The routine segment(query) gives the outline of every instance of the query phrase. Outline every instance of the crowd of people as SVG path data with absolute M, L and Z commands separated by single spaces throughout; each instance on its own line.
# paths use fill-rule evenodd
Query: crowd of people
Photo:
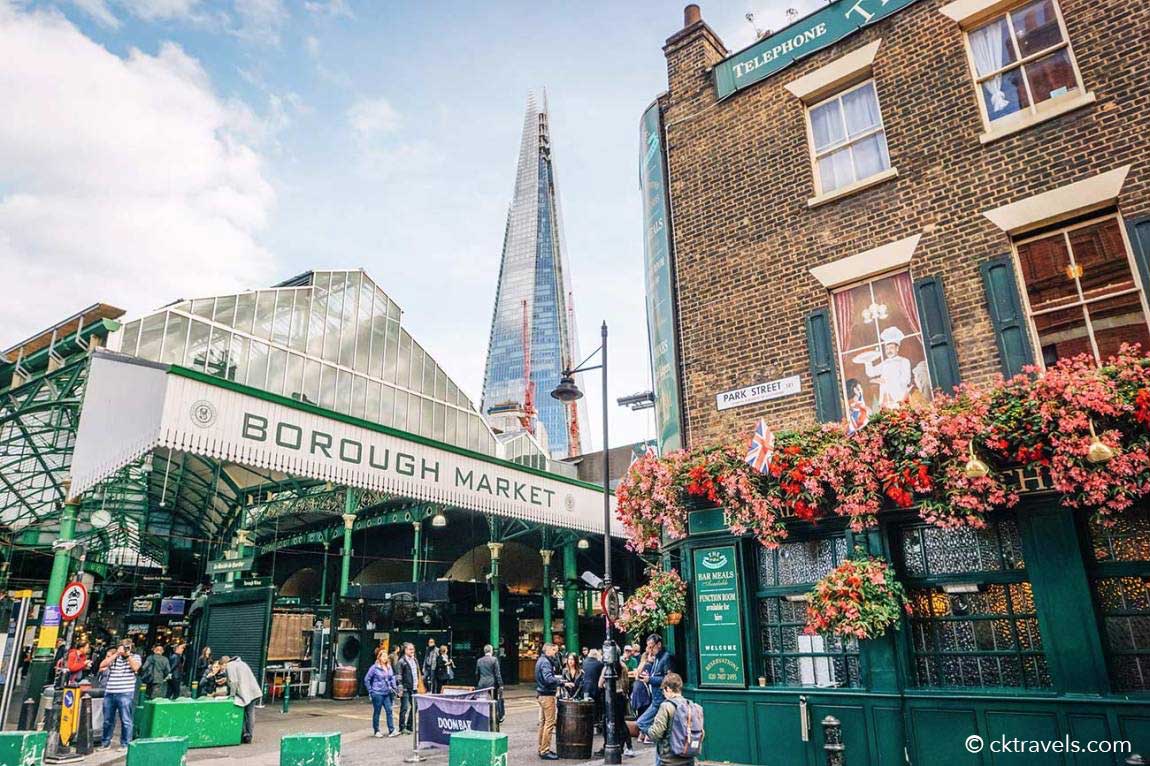
M 667 745 L 670 731 L 663 703 L 672 695 L 681 694 L 682 679 L 671 671 L 673 657 L 663 646 L 662 636 L 648 635 L 644 649 L 637 645 L 623 645 L 614 673 L 618 679 L 614 708 L 614 727 L 626 757 L 636 756 L 627 714 L 633 715 L 640 742 L 656 745 L 657 763 L 673 766 L 688 766 L 694 761 L 674 759 Z M 555 760 L 559 757 L 551 748 L 557 718 L 558 700 L 579 699 L 594 702 L 595 729 L 605 732 L 605 665 L 600 650 L 583 648 L 580 654 L 563 653 L 560 646 L 546 643 L 535 667 L 535 683 L 539 707 L 538 750 L 540 759 Z M 594 755 L 603 754 L 600 748 Z
M 86 638 L 79 638 L 70 647 L 61 639 L 57 644 L 55 666 L 59 684 L 102 689 L 103 727 L 99 749 L 109 749 L 112 745 L 118 718 L 120 731 L 119 748 L 126 748 L 134 733 L 134 713 L 137 691 L 142 685 L 147 699 L 174 699 L 192 694 L 191 681 L 198 681 L 199 696 L 231 696 L 236 705 L 243 708 L 242 743 L 252 742 L 254 727 L 254 707 L 262 696 L 262 687 L 251 668 L 239 657 L 213 658 L 211 647 L 205 647 L 193 665 L 189 665 L 184 642 L 176 642 L 166 647 L 158 642 L 144 660 L 128 638 L 106 648 L 94 648 Z
M 437 646 L 434 639 L 429 639 L 423 659 L 416 657 L 416 648 L 412 642 L 399 643 L 391 652 L 385 647 L 377 648 L 375 661 L 363 678 L 363 684 L 373 705 L 372 727 L 374 736 L 380 738 L 385 736 L 380 727 L 380 717 L 383 712 L 389 738 L 413 732 L 415 712 L 414 697 L 417 693 L 437 694 L 449 683 L 455 680 L 455 664 L 446 645 Z M 490 664 L 481 659 L 477 667 L 480 684 L 475 688 L 493 688 L 495 694 L 502 695 L 502 679 L 497 663 L 492 656 L 492 647 L 486 646 L 485 656 L 496 663 L 493 674 Z M 397 698 L 399 702 L 398 726 L 395 721 L 394 707 Z M 493 678 L 497 682 L 484 685 L 484 678 Z

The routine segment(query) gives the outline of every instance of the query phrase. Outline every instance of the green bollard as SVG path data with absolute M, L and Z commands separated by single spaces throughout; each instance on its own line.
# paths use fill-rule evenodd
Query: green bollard
M 186 737 L 164 737 L 148 739 L 136 739 L 129 744 L 127 754 L 127 766 L 185 766 L 188 743 Z
M 454 732 L 450 737 L 449 754 L 449 766 L 490 766 L 507 763 L 508 749 L 508 737 L 506 733 L 475 731 Z
M 191 683 L 191 695 L 192 699 L 198 698 L 199 685 L 198 681 L 193 680 Z
M 305 733 L 285 735 L 281 738 L 280 757 L 280 766 L 339 766 L 340 758 L 341 735 L 337 732 L 327 732 L 323 733 Z
M 0 764 L 12 764 L 16 766 L 40 766 L 46 751 L 47 731 L 10 731 L 0 733 Z
M 281 713 L 286 714 L 289 712 L 289 707 L 291 691 L 290 675 L 285 675 L 285 681 L 283 689 Z

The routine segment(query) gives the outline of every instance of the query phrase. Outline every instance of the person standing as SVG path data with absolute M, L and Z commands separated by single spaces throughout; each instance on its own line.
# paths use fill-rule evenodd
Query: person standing
M 196 660 L 194 668 L 193 680 L 199 680 L 202 687 L 204 677 L 209 674 L 214 663 L 214 659 L 212 655 L 212 650 L 210 646 L 204 646 Z
M 400 684 L 397 691 L 400 697 L 400 713 L 399 728 L 401 733 L 412 733 L 414 727 L 415 695 L 417 693 L 420 674 L 419 664 L 416 658 L 414 644 L 407 642 L 403 644 L 403 653 L 399 663 L 399 674 Z
M 91 661 L 88 656 L 90 647 L 87 640 L 81 638 L 76 643 L 73 649 L 69 650 L 64 661 L 64 667 L 67 672 L 66 683 L 70 685 L 75 685 L 80 681 L 91 666 Z
M 380 713 L 382 709 L 386 714 L 386 721 L 389 737 L 399 736 L 394 726 L 392 707 L 398 684 L 395 673 L 392 667 L 391 659 L 385 650 L 380 650 L 374 663 L 365 675 L 364 682 L 373 706 L 372 726 L 375 738 L 381 738 L 383 735 L 379 727 Z
M 167 691 L 167 684 L 171 676 L 169 659 L 165 656 L 163 645 L 155 644 L 152 652 L 143 663 L 139 673 L 139 680 L 146 685 L 148 699 L 157 699 Z
M 550 760 L 558 760 L 558 755 L 551 751 L 551 742 L 556 723 L 557 703 L 556 698 L 559 682 L 555 675 L 552 659 L 558 650 L 553 643 L 544 644 L 543 652 L 538 659 L 535 668 L 535 678 L 537 698 L 540 709 L 538 736 L 538 754 L 541 759 Z
M 439 690 L 436 685 L 437 683 L 437 673 L 439 662 L 439 652 L 436 646 L 436 641 L 432 638 L 428 640 L 427 652 L 424 659 L 423 666 L 423 678 L 426 690 L 428 694 L 437 694 Z
M 436 668 L 436 685 L 437 693 L 442 690 L 447 683 L 454 680 L 454 670 L 455 664 L 449 654 L 449 648 L 447 644 L 440 646 L 440 654 Z
M 168 693 L 168 699 L 177 699 L 181 696 L 182 690 L 182 684 L 186 669 L 186 660 L 185 656 L 186 644 L 182 642 L 178 642 L 175 646 L 169 659 L 170 667 L 170 673 Z
M 636 757 L 630 732 L 626 725 L 626 711 L 628 699 L 627 694 L 621 685 L 616 688 L 614 711 L 613 717 L 618 738 L 623 750 L 623 755 L 627 757 Z M 616 663 L 615 673 L 617 678 L 625 677 L 626 671 L 626 664 L 621 660 Z M 605 673 L 600 673 L 598 684 L 600 695 L 606 695 Z M 601 756 L 605 752 L 606 739 L 605 716 L 604 719 L 604 747 L 592 755 Z
M 141 657 L 133 652 L 133 646 L 131 640 L 124 640 L 114 649 L 109 649 L 99 666 L 101 671 L 107 671 L 103 709 L 104 722 L 100 749 L 106 750 L 110 748 L 117 713 L 120 718 L 120 748 L 126 748 L 133 738 L 133 707 L 138 673 L 142 664 Z
M 675 755 L 671 747 L 671 737 L 677 706 L 683 700 L 682 693 L 683 682 L 679 675 L 669 671 L 662 679 L 661 686 L 664 698 L 656 708 L 656 713 L 648 730 L 649 735 L 656 747 L 656 755 L 655 766 L 695 766 L 695 757 Z
M 579 666 L 578 656 L 574 653 L 570 653 L 566 658 L 564 666 L 558 677 L 558 698 L 563 699 L 574 699 L 578 697 L 581 691 L 583 683 L 583 673 Z
M 651 697 L 651 704 L 639 718 L 636 723 L 641 733 L 646 734 L 664 699 L 664 695 L 661 686 L 664 678 L 670 670 L 672 656 L 664 649 L 662 636 L 658 634 L 650 634 L 646 642 L 648 658 L 646 665 L 638 675 L 638 679 L 647 683 L 650 689 Z
M 503 699 L 503 682 L 499 660 L 494 657 L 494 650 L 492 644 L 488 644 L 484 646 L 484 655 L 476 662 L 477 681 L 475 689 L 491 689 L 492 698 L 497 700 L 497 715 L 500 722 L 504 719 L 505 711 Z
M 220 661 L 226 675 L 227 686 L 235 705 L 243 708 L 243 728 L 241 740 L 242 744 L 251 744 L 254 733 L 254 707 L 262 697 L 262 688 L 248 664 L 239 657 L 232 658 L 224 655 Z

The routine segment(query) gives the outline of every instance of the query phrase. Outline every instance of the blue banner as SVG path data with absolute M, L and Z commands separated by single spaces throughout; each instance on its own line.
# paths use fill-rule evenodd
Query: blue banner
M 429 748 L 449 748 L 451 734 L 464 731 L 492 731 L 492 703 L 489 689 L 471 691 L 447 692 L 437 695 L 416 695 L 417 725 L 416 749 Z

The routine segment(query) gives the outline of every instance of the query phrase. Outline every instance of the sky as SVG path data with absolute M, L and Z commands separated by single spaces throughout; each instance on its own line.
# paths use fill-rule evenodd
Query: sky
M 504 232 L 527 93 L 547 88 L 555 172 L 563 213 L 581 348 L 586 354 L 597 346 L 601 321 L 610 328 L 610 398 L 650 389 L 644 300 L 642 224 L 638 183 L 640 115 L 667 84 L 662 45 L 682 24 L 683 0 L 576 1 L 326 0 L 0 0 L 0 348 L 8 347 L 96 301 L 119 306 L 131 318 L 175 300 L 267 286 L 313 268 L 364 268 L 404 311 L 403 324 L 475 402 L 479 399 Z M 788 8 L 808 14 L 820 0 L 701 0 L 703 17 L 733 51 L 750 43 L 758 30 L 784 27 Z M 610 444 L 637 442 L 655 435 L 650 411 L 636 413 L 611 405 Z M 587 379 L 590 448 L 601 448 L 599 383 Z

